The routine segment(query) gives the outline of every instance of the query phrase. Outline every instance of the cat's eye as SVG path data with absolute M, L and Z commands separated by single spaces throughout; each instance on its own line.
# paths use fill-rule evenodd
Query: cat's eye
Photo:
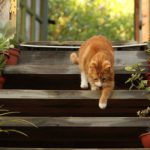
M 94 81 L 98 81 L 99 79 L 98 78 L 94 78 Z
M 94 78 L 94 81 L 98 81 L 98 78 Z
M 104 77 L 103 76 L 102 81 L 106 81 L 107 79 L 108 78 Z

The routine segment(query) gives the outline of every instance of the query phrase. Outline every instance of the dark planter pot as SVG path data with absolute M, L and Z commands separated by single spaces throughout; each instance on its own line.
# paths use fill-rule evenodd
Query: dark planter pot
M 148 133 L 144 133 L 140 135 L 140 138 L 144 148 L 150 148 L 150 132 L 146 132 Z
M 0 76 L 0 89 L 4 89 L 3 88 L 5 82 L 5 78 L 2 76 Z
M 14 48 L 10 48 L 7 52 L 9 55 L 9 57 L 7 61 L 7 65 L 16 65 L 18 62 L 20 56 L 20 52 L 19 49 Z

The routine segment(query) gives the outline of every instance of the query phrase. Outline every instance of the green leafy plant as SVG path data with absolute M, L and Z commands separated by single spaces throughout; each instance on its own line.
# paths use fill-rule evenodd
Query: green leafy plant
M 125 83 L 126 84 L 130 84 L 129 90 L 133 89 L 134 88 L 140 90 L 147 90 L 145 91 L 150 92 L 150 86 L 149 88 L 148 83 L 149 81 L 145 79 L 145 76 L 143 75 L 145 70 L 145 68 L 143 68 L 141 63 L 136 63 L 138 64 L 129 65 L 131 66 L 126 66 L 125 69 L 127 72 L 132 72 L 131 75 Z M 137 114 L 138 116 L 142 117 L 149 116 L 150 114 L 150 107 L 147 107 L 146 109 L 138 111 Z M 148 49 L 145 51 L 149 54 L 147 55 L 150 55 L 150 42 L 148 42 Z M 149 97 L 148 95 L 148 99 L 150 99 Z
M 37 128 L 37 126 L 31 122 L 30 122 L 26 120 L 17 118 L 18 119 L 11 119 L 11 116 L 9 120 L 7 118 L 7 120 L 2 117 L 5 116 L 13 114 L 16 114 L 20 112 L 13 112 L 3 108 L 3 106 L 0 106 L 0 112 L 3 112 L 1 113 L 0 114 L 0 126 L 2 126 L 3 124 L 3 126 L 9 122 L 13 123 L 28 124 L 32 125 L 33 127 Z M 13 132 L 23 135 L 27 137 L 28 135 L 25 133 L 19 130 L 13 129 L 14 128 L 9 129 L 11 128 L 7 129 L 4 129 L 0 127 L 0 134 L 1 132 L 8 133 Z
M 0 28 L 0 75 L 1 75 L 4 68 L 6 64 L 6 58 L 10 56 L 9 55 L 7 51 L 9 48 L 14 48 L 14 46 L 11 41 L 14 39 L 15 32 L 15 28 L 13 27 L 12 26 L 10 22 L 9 22 L 2 28 Z
M 8 50 L 10 48 L 14 47 L 14 45 L 12 45 L 10 41 L 14 39 L 15 32 L 15 28 L 13 28 L 9 22 L 3 27 L 5 28 L 0 28 L 0 52 L 2 52 Z
M 109 39 L 115 41 L 129 41 L 133 40 L 134 30 L 133 31 L 134 24 L 133 19 L 134 21 L 134 1 L 128 0 L 123 1 L 113 0 L 114 1 L 106 0 L 48 0 L 49 4 L 49 17 L 57 23 L 49 25 L 49 39 L 53 41 L 58 40 L 58 41 L 71 40 L 80 40 L 82 41 L 87 39 L 94 35 L 102 34 L 106 36 Z
M 149 115 L 150 113 L 150 107 L 148 107 L 145 109 L 137 112 L 137 115 L 141 117 L 145 117 Z
M 127 84 L 130 83 L 130 89 L 129 87 L 130 91 L 132 88 L 142 89 L 145 89 L 146 85 L 147 87 L 148 80 L 145 80 L 143 75 L 142 74 L 145 69 L 141 67 L 141 66 L 140 62 L 139 64 L 134 64 L 130 66 L 125 67 L 125 70 L 129 72 L 133 72 L 131 75 L 130 79 L 129 77 L 128 79 L 125 83 Z
M 2 53 L 1 55 L 0 53 L 0 76 L 1 76 L 4 68 L 6 64 L 6 60 L 4 55 L 6 55 Z

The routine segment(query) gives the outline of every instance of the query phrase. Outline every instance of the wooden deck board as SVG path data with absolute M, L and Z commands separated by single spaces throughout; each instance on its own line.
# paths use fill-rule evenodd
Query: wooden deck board
M 76 128 L 81 127 L 119 127 L 149 127 L 150 123 L 150 119 L 147 117 L 141 117 L 143 118 L 135 117 L 1 117 L 1 121 L 5 123 L 0 125 L 2 126 L 0 127 L 33 127 L 31 124 L 27 123 L 21 123 L 21 121 L 18 121 L 17 123 L 17 119 L 21 119 L 26 120 L 35 124 L 36 126 L 41 127 L 72 127 Z
M 149 150 L 149 148 L 108 148 L 110 149 L 106 148 L 104 149 L 102 148 L 87 148 L 89 149 L 81 148 L 0 148 L 0 150 Z
M 19 90 L 11 89 L 13 90 L 8 90 L 4 89 L 6 90 L 0 90 L 0 99 L 27 99 L 48 99 L 79 99 L 83 100 L 92 99 L 99 99 L 100 95 L 100 93 L 99 91 L 81 90 L 45 90 Z M 142 99 L 146 99 L 147 97 L 147 95 L 145 91 L 141 90 L 131 90 L 133 91 L 125 90 L 114 90 L 112 96 L 111 95 L 110 99 L 119 99 L 121 102 L 121 100 L 130 99 L 136 99 L 134 100 Z
M 4 105 L 4 109 L 5 108 L 12 111 L 17 111 L 21 113 L 11 115 L 14 116 L 32 116 L 39 117 L 37 116 L 56 117 L 67 117 L 71 116 L 78 117 L 109 117 L 107 116 L 116 117 L 124 117 L 128 116 L 133 117 L 137 116 L 136 112 L 140 110 L 145 109 L 150 103 L 150 101 L 147 99 L 144 91 L 138 91 L 118 90 L 114 90 L 114 91 L 111 97 L 109 98 L 108 103 L 107 109 L 103 110 L 100 110 L 98 106 L 98 102 L 100 95 L 99 91 L 79 90 L 23 90 L 17 90 L 11 89 L 13 90 L 1 90 L 0 93 L 0 103 Z
M 21 51 L 20 63 L 18 65 L 14 66 L 6 66 L 5 70 L 4 71 L 5 74 L 15 74 L 13 73 L 22 74 L 79 74 L 79 71 L 78 66 L 71 64 L 70 59 L 69 61 L 69 56 L 71 52 L 72 51 Z M 120 73 L 122 74 L 127 73 L 124 69 L 125 66 L 130 65 L 137 63 L 142 63 L 144 68 L 147 70 L 147 67 L 146 60 L 148 57 L 148 56 L 145 52 L 141 51 L 115 51 L 115 71 L 116 73 Z
M 70 61 L 69 56 L 70 58 L 70 53 L 72 53 L 72 51 L 40 51 L 36 50 L 38 51 L 21 51 L 21 56 L 20 63 L 23 64 L 37 64 L 52 65 L 69 64 L 67 65 L 73 64 Z M 134 63 L 141 62 L 145 62 L 145 58 L 148 58 L 148 55 L 143 51 L 115 51 L 114 55 L 115 57 L 115 66 L 120 65 L 132 64 Z

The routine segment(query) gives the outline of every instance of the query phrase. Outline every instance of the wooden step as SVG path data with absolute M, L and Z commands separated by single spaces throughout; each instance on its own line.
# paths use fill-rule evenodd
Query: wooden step
M 4 71 L 4 76 L 6 77 L 6 81 L 5 88 L 8 89 L 54 89 L 58 90 L 67 89 L 65 90 L 74 89 L 79 90 L 80 88 L 80 78 L 78 66 L 71 64 L 69 57 L 71 51 L 50 51 L 46 50 L 34 51 L 26 50 L 28 51 L 21 51 L 21 55 L 20 62 L 18 65 L 14 66 L 6 66 L 5 70 Z M 126 89 L 130 86 L 129 85 L 125 86 L 125 81 L 127 80 L 130 75 L 130 73 L 125 71 L 124 68 L 126 65 L 130 65 L 139 62 L 143 63 L 143 67 L 147 69 L 146 58 L 148 57 L 146 53 L 143 51 L 129 51 L 116 51 L 115 58 L 115 79 L 116 83 L 115 88 L 118 89 Z
M 41 147 L 45 148 L 47 147 L 60 148 L 58 147 L 65 148 L 71 148 L 69 147 L 76 148 L 123 148 L 121 147 L 130 148 L 142 148 L 139 138 L 140 134 L 146 131 L 147 127 L 149 127 L 150 122 L 149 118 L 129 117 L 22 117 L 1 117 L 1 121 L 6 123 L 0 127 L 6 129 L 14 129 L 19 130 L 26 133 L 30 137 L 25 137 L 21 135 L 13 133 L 8 134 L 4 133 L 0 134 L 0 146 L 15 147 L 17 143 L 17 147 Z M 17 121 L 17 119 L 25 119 L 33 123 L 39 127 L 36 128 L 29 124 L 25 124 Z
M 20 119 L 25 120 L 34 124 L 38 127 L 40 128 L 51 127 L 72 127 L 76 128 L 81 127 L 102 127 L 141 127 L 146 128 L 144 127 L 149 127 L 150 123 L 150 121 L 148 117 L 108 117 L 14 117 L 10 116 L 12 117 L 1 117 L 1 121 L 5 123 L 1 124 L 1 127 L 28 127 L 32 128 L 33 127 L 31 124 L 25 123 L 21 123 L 21 121 L 16 121 Z
M 61 74 L 59 75 L 66 74 L 79 74 L 79 71 L 78 66 L 71 64 L 69 58 L 71 51 L 21 51 L 20 63 L 18 65 L 14 66 L 7 66 L 4 71 L 5 74 L 51 74 Z M 143 63 L 143 67 L 147 70 L 147 66 L 146 61 L 148 57 L 148 55 L 143 51 L 130 51 L 130 54 L 129 51 L 115 51 L 115 73 L 118 74 L 124 74 L 128 73 L 124 70 L 125 66 L 131 65 L 137 63 Z
M 0 148 L 0 150 L 149 150 L 149 148 L 108 148 L 110 149 L 104 148 L 106 149 L 100 148 L 96 148 L 94 149 L 95 148 L 89 149 L 91 148 L 86 149 L 82 148 L 83 149 L 79 148 L 81 149 L 77 148 L 73 149 L 75 148 Z
M 18 116 L 87 116 L 123 116 L 137 116 L 137 111 L 144 109 L 148 106 L 149 106 L 150 102 L 147 98 L 144 91 L 140 91 L 132 90 L 134 91 L 122 90 L 114 90 L 113 94 L 112 95 L 108 101 L 108 105 L 106 109 L 104 110 L 99 109 L 98 105 L 98 101 L 100 96 L 100 91 L 78 90 L 23 90 L 0 90 L 0 103 L 6 108 L 12 111 L 16 111 L 21 113 L 18 114 Z

